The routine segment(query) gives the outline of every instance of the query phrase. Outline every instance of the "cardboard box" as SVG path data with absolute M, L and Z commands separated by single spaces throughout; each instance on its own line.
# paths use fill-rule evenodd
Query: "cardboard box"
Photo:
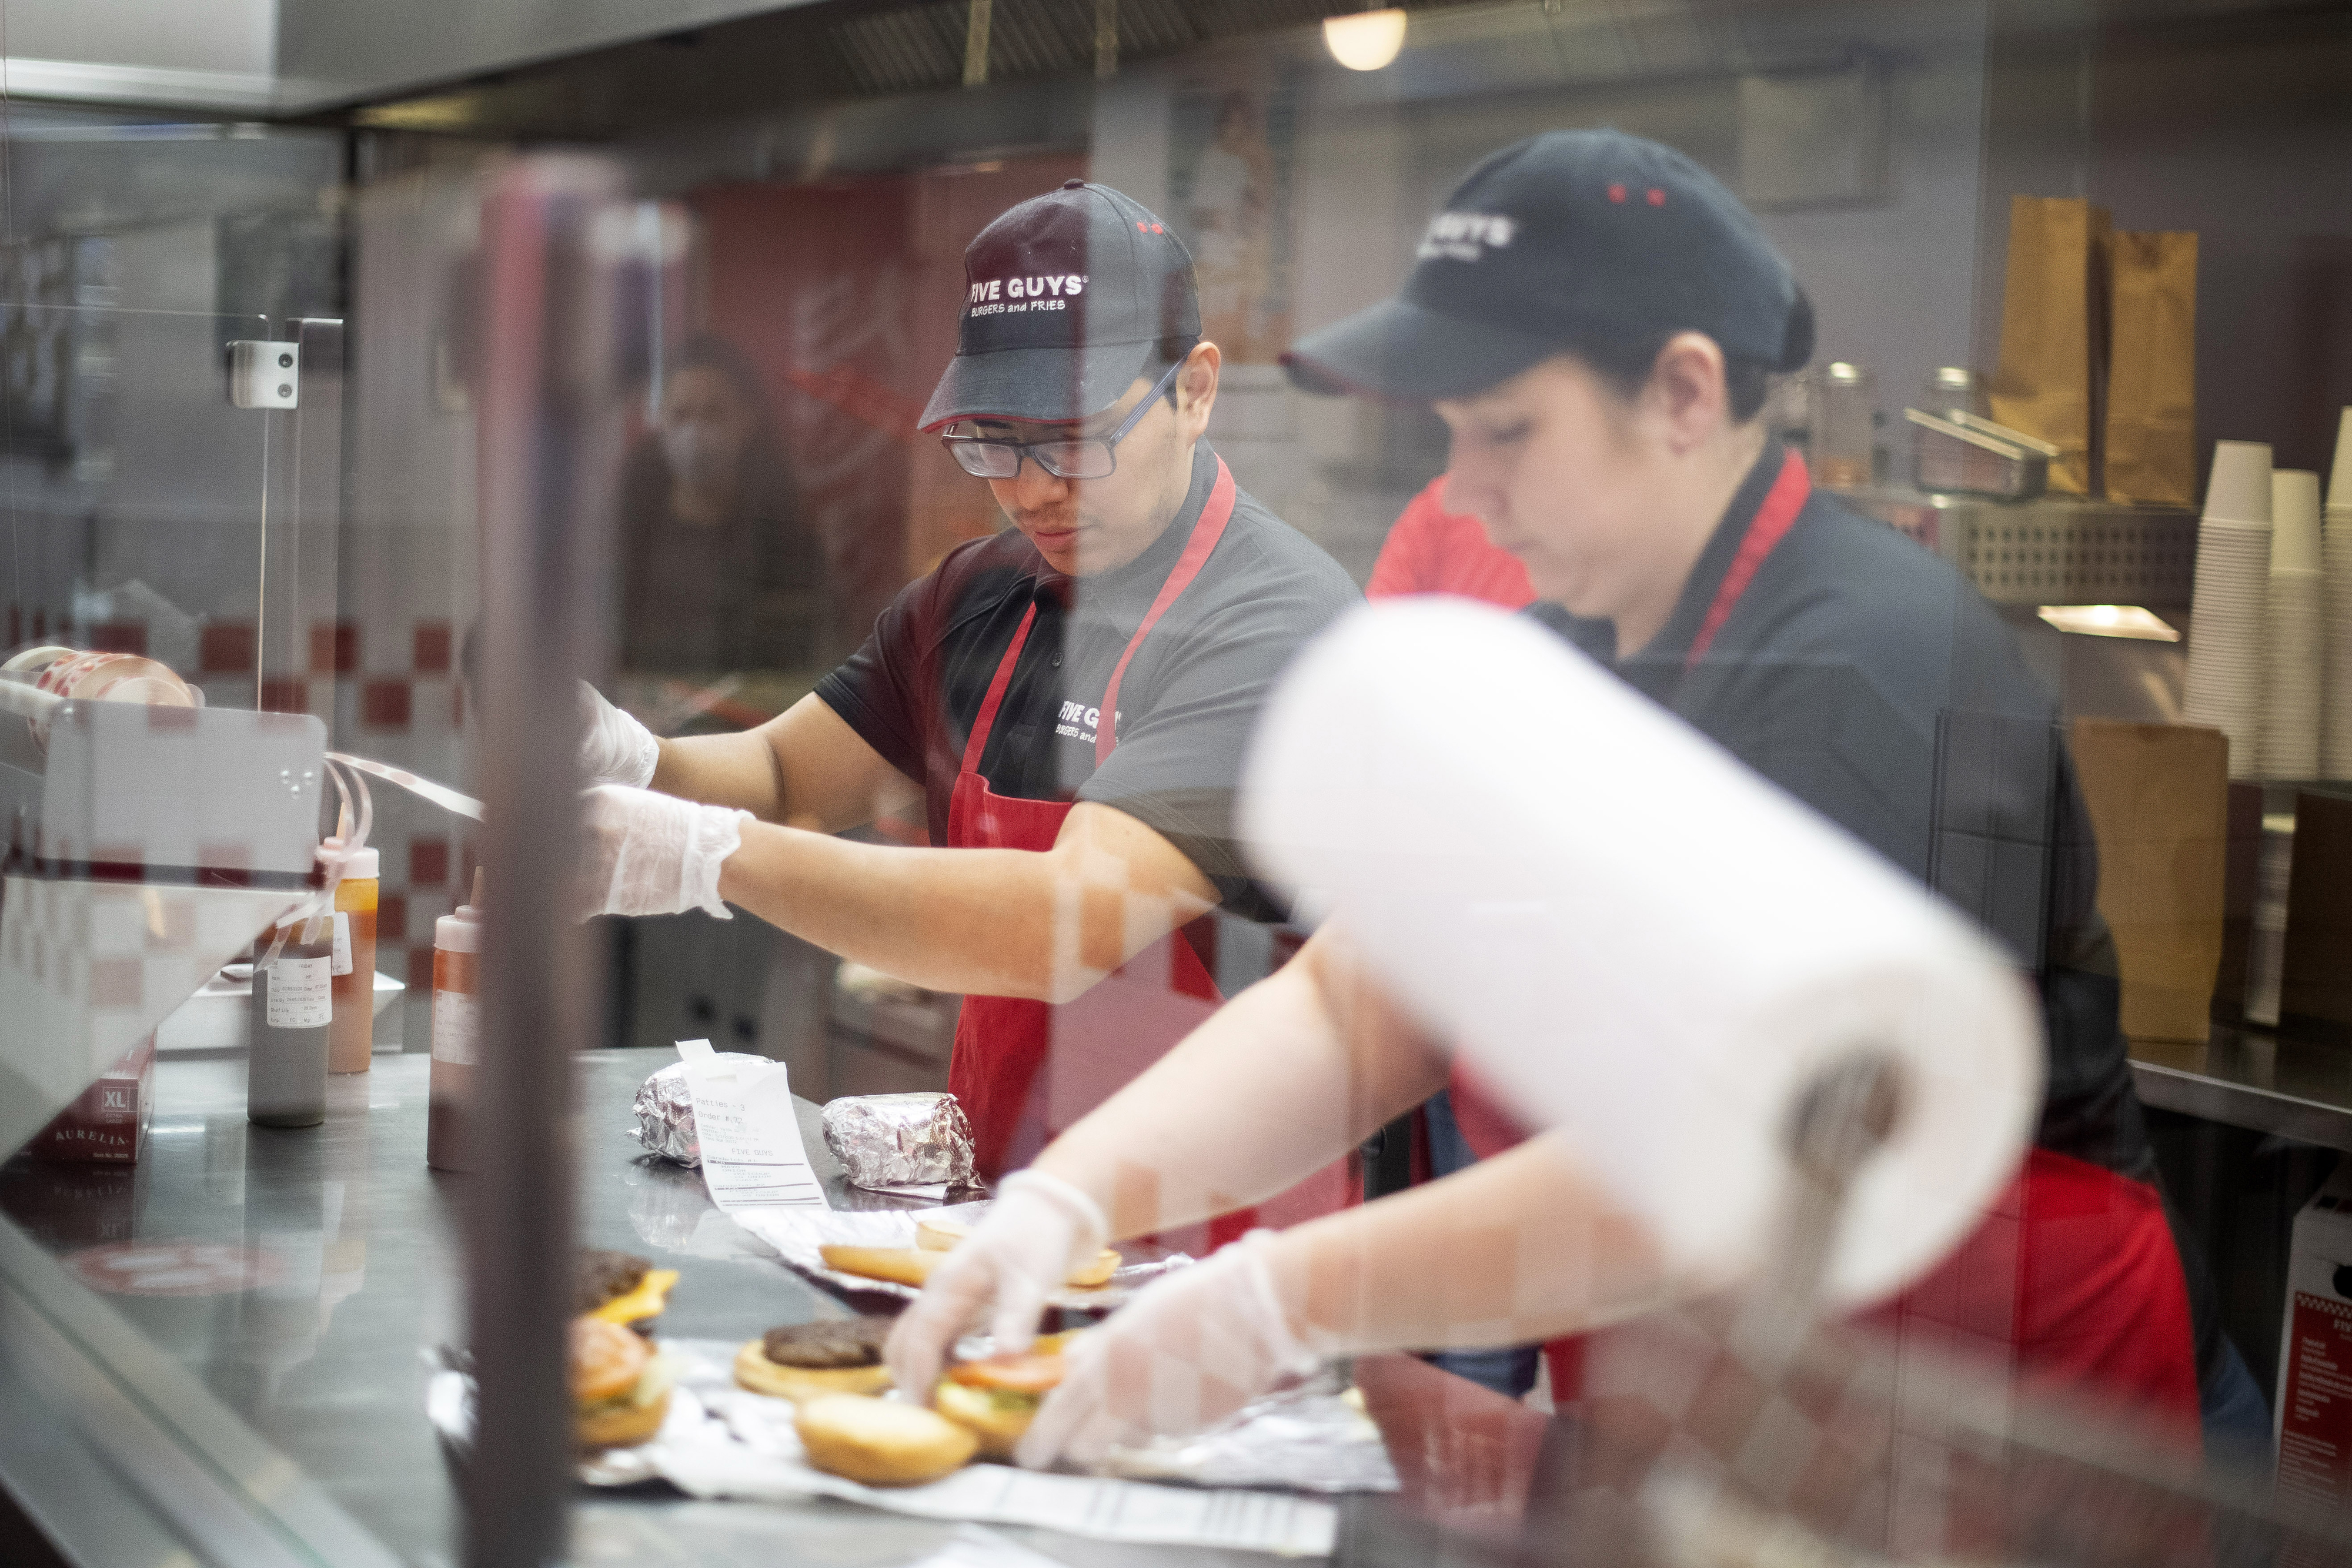
M 28 1151 L 47 1160 L 124 1164 L 134 1164 L 142 1154 L 152 1121 L 155 1041 L 152 1033 L 98 1078 L 83 1093 L 26 1145 Z
M 2277 1490 L 2281 1497 L 2327 1511 L 2352 1506 L 2352 1162 L 2347 1162 L 2298 1214 L 2293 1230 L 2274 1423 L 2278 1448 Z M 2281 1568 L 2320 1568 L 2331 1559 L 2311 1546 L 2290 1542 L 2279 1559 Z

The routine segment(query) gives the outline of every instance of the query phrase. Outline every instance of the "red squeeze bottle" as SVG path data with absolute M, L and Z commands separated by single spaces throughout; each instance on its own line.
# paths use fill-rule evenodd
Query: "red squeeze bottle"
M 433 972 L 432 1039 L 428 1089 L 427 1165 L 434 1169 L 462 1172 L 472 1168 L 466 1141 L 467 1122 L 474 1104 L 480 1049 L 480 956 L 485 880 L 478 867 L 470 903 L 436 921 Z

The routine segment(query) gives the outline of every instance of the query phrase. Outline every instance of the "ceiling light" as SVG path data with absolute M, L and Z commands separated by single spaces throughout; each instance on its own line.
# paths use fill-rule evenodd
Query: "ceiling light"
M 1385 68 L 1396 58 L 1404 39 L 1408 17 L 1402 9 L 1386 9 L 1331 17 L 1322 23 L 1327 47 L 1338 63 L 1354 71 L 1372 71 Z
M 2175 643 L 2180 641 L 2180 632 L 2143 607 L 2125 605 L 2045 605 L 2038 608 L 2039 618 L 2062 632 Z

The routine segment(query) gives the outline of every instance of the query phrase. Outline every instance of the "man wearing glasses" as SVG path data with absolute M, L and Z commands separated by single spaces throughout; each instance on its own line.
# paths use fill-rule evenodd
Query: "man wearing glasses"
M 986 481 L 1013 528 L 960 547 L 888 607 L 863 648 L 793 709 L 750 734 L 659 741 L 599 701 L 588 737 L 592 895 L 608 914 L 649 914 L 737 904 L 829 950 L 932 989 L 965 993 L 950 1083 L 973 1122 L 983 1176 L 1013 1170 L 1197 1025 L 1220 1000 L 1213 909 L 1264 922 L 1280 915 L 1243 864 L 1228 818 L 1244 743 L 1269 685 L 1296 649 L 1358 597 L 1337 563 L 1238 488 L 1203 437 L 1219 385 L 1220 350 L 1201 339 L 1191 257 L 1160 219 L 1116 190 L 1076 181 L 1004 213 L 968 247 L 960 346 L 921 419 L 969 473 Z M 888 849 L 830 837 L 921 794 L 933 849 Z M 1338 1207 L 1345 1184 L 1336 1166 L 1261 1213 L 1280 1221 Z

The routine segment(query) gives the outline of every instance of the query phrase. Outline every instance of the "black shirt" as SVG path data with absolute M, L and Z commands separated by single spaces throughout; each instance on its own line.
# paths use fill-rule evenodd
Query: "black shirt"
M 1771 443 L 1732 501 L 1660 634 L 1641 653 L 1617 663 L 1613 625 L 1540 602 L 1528 611 L 1780 786 L 1975 916 L 2041 983 L 2050 1071 L 2037 1141 L 2042 1147 L 2148 1181 L 2156 1170 L 2118 1021 L 2118 975 L 2110 935 L 2095 906 L 2097 856 L 2053 696 L 2025 665 L 2012 632 L 1951 566 L 1885 525 L 1860 517 L 1816 490 L 1752 580 L 1703 658 L 1685 673 L 1685 656 L 1785 456 Z
M 1099 703 L 1120 657 L 1184 549 L 1215 480 L 1218 460 L 1204 442 L 1196 447 L 1189 497 L 1168 528 L 1130 564 L 1082 580 L 1056 573 L 1016 528 L 957 547 L 934 572 L 900 591 L 858 653 L 818 684 L 816 694 L 899 771 L 925 786 L 932 842 L 946 843 L 948 808 L 964 747 L 996 670 L 1031 603 L 1038 611 L 979 763 L 992 792 L 1012 798 L 1104 802 L 1137 818 L 1167 837 L 1216 887 L 1226 909 L 1256 919 L 1279 919 L 1278 907 L 1249 877 L 1232 828 L 1234 796 L 1244 745 L 1270 685 L 1300 645 L 1360 597 L 1353 582 L 1329 556 L 1241 491 L 1223 537 L 1194 580 L 1163 614 L 1121 676 L 1116 750 L 1098 770 L 1095 757 Z

